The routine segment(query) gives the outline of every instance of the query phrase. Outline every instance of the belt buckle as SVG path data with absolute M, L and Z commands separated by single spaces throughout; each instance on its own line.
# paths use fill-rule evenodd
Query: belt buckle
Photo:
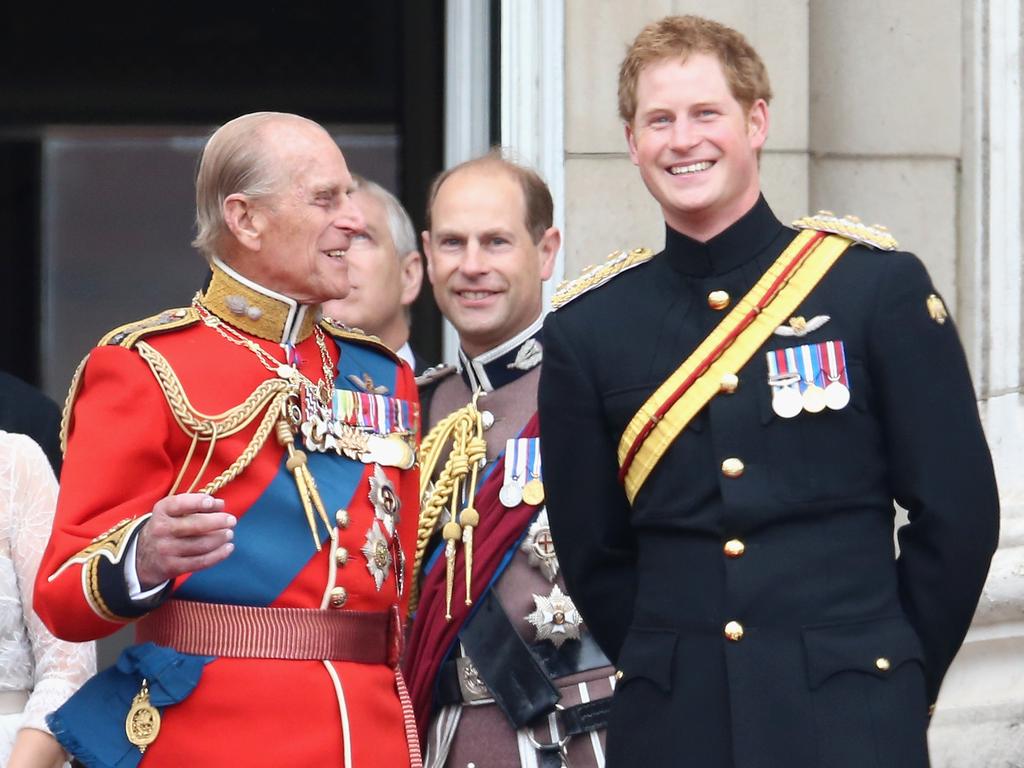
M 463 656 L 455 659 L 459 686 L 464 704 L 469 705 L 475 705 L 489 703 L 493 701 L 490 691 L 479 675 L 478 671 L 469 657 Z

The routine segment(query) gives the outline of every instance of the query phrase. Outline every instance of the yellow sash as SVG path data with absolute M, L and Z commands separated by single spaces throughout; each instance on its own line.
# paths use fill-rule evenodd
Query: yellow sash
M 852 242 L 846 238 L 808 229 L 800 232 L 756 284 L 698 347 L 643 404 L 628 424 L 619 442 L 618 453 L 621 480 L 631 504 L 661 458 L 686 426 L 720 390 L 723 378 L 736 373 L 801 303 Z

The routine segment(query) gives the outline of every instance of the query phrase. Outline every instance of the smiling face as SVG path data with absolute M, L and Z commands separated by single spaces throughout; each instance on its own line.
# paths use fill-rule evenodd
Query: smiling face
M 236 193 L 225 200 L 225 219 L 241 248 L 233 248 L 225 259 L 232 268 L 261 285 L 307 305 L 346 295 L 349 290 L 348 271 L 343 256 L 350 246 L 353 235 L 364 226 L 363 216 L 352 196 L 354 184 L 341 151 L 325 131 L 311 123 L 283 120 L 264 127 L 262 138 L 267 147 L 267 162 L 275 164 L 283 181 L 273 195 L 252 199 Z
M 633 121 L 625 126 L 631 159 L 638 167 L 645 185 L 660 204 L 667 224 L 676 230 L 703 242 L 721 232 L 749 211 L 759 197 L 758 152 L 767 138 L 768 116 L 767 105 L 760 98 L 747 110 L 734 98 L 717 57 L 695 52 L 684 61 L 665 59 L 643 68 L 636 82 L 637 109 Z
M 422 234 L 428 265 L 428 274 L 438 306 L 458 332 L 463 349 L 469 356 L 477 356 L 514 337 L 540 316 L 542 302 L 542 283 L 551 276 L 560 240 L 558 230 L 550 226 L 535 243 L 526 227 L 526 209 L 522 185 L 497 164 L 482 164 L 456 171 L 444 181 L 438 190 L 431 209 L 431 230 Z

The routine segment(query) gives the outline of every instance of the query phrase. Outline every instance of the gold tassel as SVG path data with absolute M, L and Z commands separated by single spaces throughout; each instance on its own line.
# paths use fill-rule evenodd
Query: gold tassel
M 292 473 L 307 520 L 316 550 L 321 551 L 320 537 L 314 514 L 314 508 L 329 531 L 330 525 L 314 479 L 308 468 L 306 454 L 294 447 L 294 439 L 289 423 L 284 417 L 277 421 L 276 432 L 278 441 L 288 452 L 286 467 Z
M 451 606 L 452 602 L 456 548 L 456 541 L 460 538 L 461 528 L 457 522 L 449 521 L 443 528 L 442 535 L 445 540 L 446 576 L 446 621 L 452 621 Z
M 486 442 L 483 437 L 482 417 L 476 406 L 480 393 L 476 393 L 471 403 L 442 420 L 423 440 L 420 451 L 421 509 L 416 552 L 413 567 L 410 612 L 414 610 L 418 602 L 418 579 L 428 541 L 433 534 L 443 511 L 447 508 L 449 520 L 441 529 L 445 545 L 446 573 L 446 619 L 451 621 L 451 606 L 454 590 L 454 576 L 458 543 L 462 541 L 466 553 L 465 604 L 472 605 L 473 529 L 479 524 L 479 514 L 473 504 L 480 467 L 486 462 Z M 432 479 L 440 457 L 450 440 L 451 448 L 443 469 L 434 483 Z M 460 500 L 464 509 L 459 511 Z

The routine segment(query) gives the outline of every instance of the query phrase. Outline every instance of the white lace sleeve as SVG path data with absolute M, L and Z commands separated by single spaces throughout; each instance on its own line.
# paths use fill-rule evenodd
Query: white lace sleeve
M 58 707 L 96 671 L 95 643 L 72 643 L 56 639 L 43 624 L 32 609 L 33 588 L 37 570 L 52 528 L 57 494 L 57 483 L 46 457 L 37 444 L 29 438 L 21 435 L 0 435 L 8 443 L 2 447 L 11 462 L 10 479 L 11 547 L 25 624 L 34 662 L 33 690 L 26 708 L 23 726 L 46 730 L 45 715 Z

